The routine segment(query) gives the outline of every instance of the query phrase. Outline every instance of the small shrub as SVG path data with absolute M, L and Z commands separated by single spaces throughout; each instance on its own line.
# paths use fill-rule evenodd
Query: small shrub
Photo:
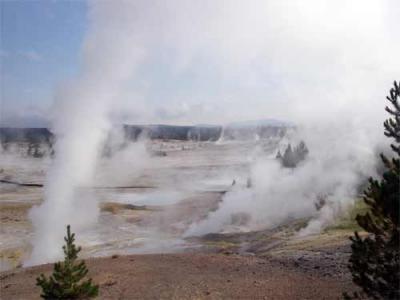
M 88 272 L 87 268 L 84 261 L 77 262 L 78 254 L 81 250 L 81 247 L 76 247 L 74 243 L 75 238 L 75 234 L 70 232 L 70 227 L 68 224 L 67 229 L 67 236 L 63 238 L 67 244 L 63 246 L 64 256 L 65 256 L 64 261 L 55 263 L 53 273 L 49 278 L 45 277 L 42 273 L 37 279 L 37 285 L 42 288 L 42 292 L 41 297 L 45 299 L 85 299 L 95 297 L 98 295 L 98 286 L 92 284 L 92 279 L 84 279 Z

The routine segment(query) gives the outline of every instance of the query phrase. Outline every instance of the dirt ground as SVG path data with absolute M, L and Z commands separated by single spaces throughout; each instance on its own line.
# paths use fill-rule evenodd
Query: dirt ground
M 342 292 L 354 289 L 347 266 L 350 249 L 348 237 L 353 231 L 332 229 L 317 235 L 299 238 L 295 233 L 306 224 L 306 220 L 295 220 L 275 228 L 244 233 L 212 234 L 197 238 L 189 238 L 188 242 L 203 246 L 185 249 L 186 253 L 119 256 L 86 259 L 91 275 L 95 283 L 100 285 L 100 299 L 341 299 Z M 0 292 L 0 299 L 40 299 L 40 289 L 35 286 L 35 278 L 42 272 L 49 274 L 53 265 L 43 265 L 31 268 L 17 268 L 0 274 L 1 287 Z M 132 218 L 132 213 L 152 213 L 154 218 L 165 210 L 149 209 L 145 207 L 131 206 L 113 203 L 104 203 L 101 209 L 118 215 Z M 3 225 L 13 219 L 24 220 L 29 205 L 22 203 L 4 204 L 1 211 Z M 207 209 L 202 206 L 196 206 L 196 215 L 200 215 L 217 201 L 218 197 L 214 195 L 208 201 L 193 201 L 204 205 Z M 181 210 L 177 210 L 170 218 L 161 218 L 162 224 L 171 223 L 173 219 L 179 219 Z M 193 211 L 191 201 L 185 203 L 185 215 Z M 175 205 L 171 205 L 170 209 L 175 211 Z M 20 223 L 12 222 L 13 227 Z M 149 215 L 145 219 L 151 219 Z
M 343 291 L 350 291 L 354 288 L 350 281 L 332 277 L 324 277 L 317 271 L 312 273 L 280 263 L 276 261 L 252 256 L 217 254 L 160 254 L 156 255 L 138 255 L 88 259 L 87 263 L 93 280 L 100 285 L 99 299 L 340 299 Z M 40 288 L 35 286 L 35 279 L 41 272 L 48 273 L 52 270 L 52 265 L 44 265 L 27 269 L 22 269 L 5 272 L 1 274 L 1 299 L 40 299 Z

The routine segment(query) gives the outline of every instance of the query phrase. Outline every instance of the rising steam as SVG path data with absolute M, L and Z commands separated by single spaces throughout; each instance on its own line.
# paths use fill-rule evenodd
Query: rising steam
M 106 2 L 93 2 L 90 6 L 90 14 L 91 26 L 88 31 L 83 50 L 83 64 L 80 76 L 73 82 L 61 90 L 56 100 L 56 109 L 55 122 L 53 129 L 57 137 L 55 148 L 56 156 L 47 177 L 43 204 L 33 209 L 30 214 L 35 230 L 35 237 L 33 241 L 33 251 L 28 264 L 36 264 L 54 260 L 59 257 L 62 241 L 62 235 L 67 224 L 71 224 L 76 232 L 96 221 L 98 213 L 97 203 L 87 190 L 92 184 L 96 164 L 111 125 L 109 119 L 112 104 L 123 84 L 127 80 L 137 64 L 142 58 L 142 52 L 127 39 L 131 34 L 131 28 L 125 26 L 126 19 L 115 18 L 110 20 L 104 15 L 108 8 Z
M 239 120 L 272 117 L 285 119 L 296 123 L 310 150 L 310 157 L 295 170 L 282 169 L 274 160 L 261 157 L 256 159 L 251 168 L 254 187 L 250 189 L 236 188 L 227 194 L 219 209 L 202 222 L 193 224 L 186 235 L 226 230 L 232 214 L 244 212 L 250 215 L 249 229 L 271 226 L 291 217 L 316 216 L 304 233 L 317 231 L 333 218 L 337 211 L 351 203 L 356 195 L 360 176 L 373 173 L 375 148 L 380 144 L 381 123 L 384 118 L 383 101 L 387 86 L 399 75 L 400 61 L 394 60 L 400 51 L 400 43 L 395 31 L 397 1 L 358 0 L 354 1 L 248 1 L 141 1 L 89 1 L 89 27 L 83 47 L 81 74 L 73 82 L 63 87 L 57 97 L 53 131 L 57 134 L 56 157 L 47 178 L 44 203 L 30 212 L 35 231 L 31 264 L 54 260 L 59 253 L 65 225 L 69 224 L 78 231 L 97 219 L 97 205 L 86 188 L 91 186 L 97 161 L 110 127 L 110 116 L 123 116 L 123 121 L 192 123 L 207 122 L 220 124 Z M 328 206 L 319 212 L 315 211 L 314 200 L 320 194 L 326 195 Z
M 258 230 L 272 227 L 297 218 L 313 218 L 307 227 L 300 232 L 301 236 L 317 232 L 331 224 L 352 205 L 360 192 L 359 188 L 366 177 L 375 174 L 376 166 L 376 153 L 373 146 L 375 141 L 382 139 L 377 136 L 370 135 L 363 129 L 358 128 L 359 124 L 348 124 L 347 131 L 343 131 L 344 127 L 336 128 L 332 127 L 312 128 L 299 130 L 296 134 L 305 136 L 311 151 L 307 159 L 293 169 L 284 167 L 272 156 L 260 155 L 252 165 L 250 174 L 252 187 L 238 187 L 226 193 L 218 210 L 210 214 L 206 219 L 199 223 L 194 223 L 185 234 L 186 236 L 206 234 L 212 232 L 225 232 Z M 236 216 L 246 216 L 246 222 L 237 225 L 234 221 Z M 322 198 L 324 202 L 322 209 L 317 209 L 317 204 Z

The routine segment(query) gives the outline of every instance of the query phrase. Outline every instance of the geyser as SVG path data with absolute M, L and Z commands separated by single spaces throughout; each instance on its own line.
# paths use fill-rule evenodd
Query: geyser
M 95 168 L 102 147 L 111 125 L 109 118 L 112 103 L 124 83 L 129 77 L 142 57 L 141 51 L 132 42 L 131 27 L 127 26 L 127 17 L 109 19 L 104 15 L 109 13 L 111 4 L 106 1 L 89 2 L 89 13 L 90 27 L 84 42 L 81 74 L 72 82 L 60 89 L 55 102 L 55 113 L 53 130 L 57 137 L 55 147 L 55 157 L 46 180 L 44 196 L 44 202 L 38 207 L 34 207 L 30 213 L 35 232 L 33 243 L 33 251 L 27 265 L 49 262 L 57 259 L 61 253 L 62 237 L 66 225 L 71 224 L 74 231 L 79 231 L 96 220 L 98 212 L 97 205 L 87 188 L 91 186 Z

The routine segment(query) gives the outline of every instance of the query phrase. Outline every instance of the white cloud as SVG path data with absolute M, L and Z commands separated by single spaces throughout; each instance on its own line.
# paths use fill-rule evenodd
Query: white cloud
M 355 0 L 349 1 L 254 1 L 176 1 L 96 1 L 91 3 L 91 18 L 95 20 L 95 25 L 105 28 L 108 38 L 98 55 L 104 55 L 108 46 L 121 35 L 116 29 L 120 25 L 129 32 L 122 47 L 144 53 L 138 61 L 139 71 L 132 75 L 132 86 L 141 81 L 147 87 L 141 97 L 136 98 L 136 90 L 130 100 L 133 106 L 140 101 L 146 101 L 146 113 L 141 115 L 150 121 L 168 108 L 176 108 L 183 113 L 176 114 L 176 121 L 190 122 L 195 118 L 205 118 L 199 122 L 228 122 L 236 120 L 269 117 L 293 118 L 302 121 L 310 116 L 325 119 L 333 114 L 376 113 L 382 106 L 381 97 L 389 85 L 399 74 L 400 62 L 395 59 L 400 50 L 400 42 L 392 28 L 393 24 L 392 12 L 400 6 L 396 1 Z M 185 103 L 189 107 L 196 106 L 200 101 L 201 105 L 213 108 L 206 114 L 196 115 L 187 110 L 187 117 L 177 103 Z M 123 62 L 118 57 L 108 58 L 110 68 Z M 153 91 L 160 91 L 160 95 L 150 96 Z M 121 91 L 128 99 L 130 91 Z M 172 122 L 170 112 L 164 116 Z

